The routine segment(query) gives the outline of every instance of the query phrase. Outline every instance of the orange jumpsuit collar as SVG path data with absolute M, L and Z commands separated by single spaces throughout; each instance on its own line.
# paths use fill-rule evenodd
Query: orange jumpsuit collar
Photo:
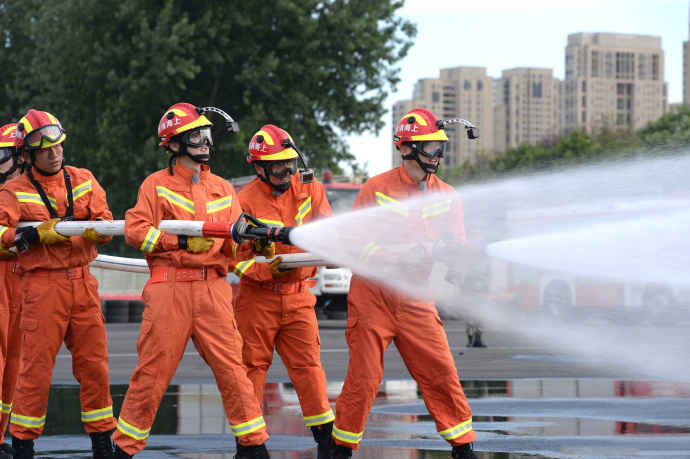
M 196 172 L 178 163 L 176 163 L 173 168 L 174 175 L 179 176 L 186 180 L 191 182 L 193 176 Z M 199 175 L 201 179 L 206 179 L 210 173 L 210 166 L 203 164 L 201 164 L 201 171 Z

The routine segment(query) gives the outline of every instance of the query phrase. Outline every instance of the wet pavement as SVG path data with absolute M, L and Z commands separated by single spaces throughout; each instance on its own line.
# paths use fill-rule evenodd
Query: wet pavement
M 475 449 L 481 459 L 560 458 L 690 458 L 690 382 L 633 381 L 599 378 L 554 378 L 550 379 L 464 380 L 463 384 L 474 414 L 473 425 L 478 434 Z M 234 441 L 224 415 L 219 394 L 215 384 L 173 384 L 163 399 L 146 449 L 136 458 L 230 459 L 234 456 Z M 386 380 L 382 384 L 367 424 L 361 449 L 353 457 L 366 458 L 449 458 L 449 448 L 436 432 L 436 428 L 421 399 L 415 383 L 409 380 Z M 271 439 L 268 444 L 272 458 L 300 459 L 316 457 L 313 439 L 301 419 L 297 396 L 290 383 L 267 383 L 263 405 Z M 39 458 L 89 458 L 90 443 L 82 428 L 79 411 L 79 391 L 76 385 L 53 385 L 45 434 L 35 443 Z M 117 413 L 124 397 L 126 386 L 118 385 L 111 388 Z M 342 387 L 342 382 L 329 384 L 329 397 L 334 402 Z

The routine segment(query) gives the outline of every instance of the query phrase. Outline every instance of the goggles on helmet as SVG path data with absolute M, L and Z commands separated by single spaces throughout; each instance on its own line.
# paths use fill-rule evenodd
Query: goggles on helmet
M 49 143 L 53 144 L 59 141 L 60 139 L 65 133 L 64 129 L 59 125 L 55 124 L 51 124 L 40 127 L 28 134 L 24 140 L 23 144 L 24 148 L 33 149 L 39 149 L 43 148 L 43 145 Z
M 206 146 L 210 147 L 213 146 L 213 142 L 212 138 L 211 127 L 203 127 L 196 129 L 183 133 L 182 137 L 182 141 L 185 145 L 198 148 L 201 147 Z
M 445 147 L 445 142 L 435 141 L 429 141 L 427 142 L 421 142 L 421 149 L 418 145 L 418 147 L 414 149 L 420 154 L 425 157 L 429 159 L 442 158 L 444 153 Z
M 0 149 L 0 164 L 5 162 L 12 158 L 16 154 L 14 148 L 10 148 L 4 147 Z

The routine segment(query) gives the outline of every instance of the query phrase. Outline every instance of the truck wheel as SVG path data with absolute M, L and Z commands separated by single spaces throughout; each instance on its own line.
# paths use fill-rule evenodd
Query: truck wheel
M 105 318 L 107 323 L 127 323 L 129 320 L 129 301 L 123 300 L 108 300 L 106 303 Z

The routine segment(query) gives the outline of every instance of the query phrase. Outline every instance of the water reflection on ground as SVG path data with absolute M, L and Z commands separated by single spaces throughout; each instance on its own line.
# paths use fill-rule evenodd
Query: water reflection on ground
M 690 457 L 690 384 L 653 381 L 621 381 L 606 379 L 535 379 L 498 381 L 462 381 L 474 415 L 473 424 L 480 437 L 474 446 L 482 459 L 632 457 Z M 218 390 L 214 384 L 181 384 L 170 386 L 161 404 L 147 449 L 136 458 L 231 459 L 234 454 L 234 441 L 224 414 Z M 365 439 L 356 458 L 449 458 L 449 447 L 440 438 L 413 381 L 384 381 L 366 425 Z M 269 445 L 272 458 L 302 459 L 316 457 L 310 431 L 303 425 L 296 393 L 290 383 L 267 383 L 263 404 L 264 414 L 271 436 Z M 37 443 L 38 457 L 88 457 L 89 440 L 83 433 L 79 409 L 79 391 L 77 386 L 56 386 L 52 388 L 45 434 Z M 117 414 L 126 390 L 126 386 L 111 387 Z M 333 403 L 340 392 L 343 383 L 329 383 L 328 393 Z

